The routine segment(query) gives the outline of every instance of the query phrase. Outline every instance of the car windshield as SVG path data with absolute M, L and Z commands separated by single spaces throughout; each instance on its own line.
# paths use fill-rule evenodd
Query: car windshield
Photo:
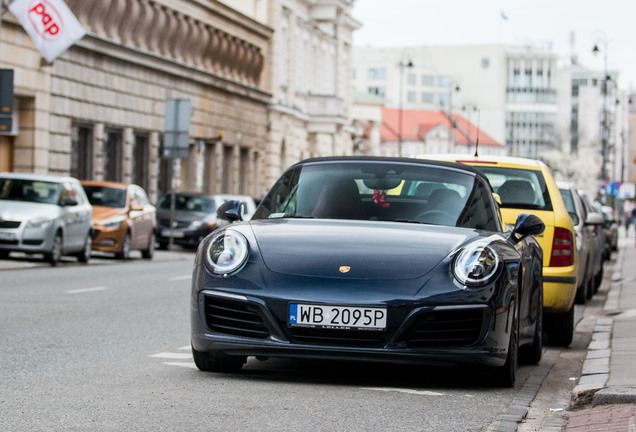
M 184 211 L 208 213 L 212 213 L 216 211 L 216 206 L 213 198 L 209 197 L 181 195 L 177 194 L 175 196 L 175 210 Z M 170 209 L 171 205 L 171 195 L 164 195 L 157 203 L 157 208 L 162 209 Z
M 509 168 L 485 166 L 480 166 L 479 169 L 485 173 L 489 180 L 494 191 L 500 196 L 502 208 L 510 208 L 552 211 L 552 206 L 551 202 L 544 178 L 540 170 Z
M 8 200 L 30 202 L 52 204 L 57 204 L 59 198 L 60 184 L 55 182 L 51 182 L 38 180 L 21 179 L 7 178 L 0 178 L 0 200 Z
M 372 220 L 412 223 L 424 223 L 451 226 L 457 226 L 496 231 L 498 226 L 496 209 L 486 182 L 473 173 L 433 165 L 359 161 L 330 163 L 314 163 L 291 169 L 282 176 L 262 202 L 252 219 L 310 218 Z
M 124 208 L 126 205 L 126 189 L 101 186 L 90 186 L 86 185 L 83 187 L 92 206 L 99 206 L 115 208 Z

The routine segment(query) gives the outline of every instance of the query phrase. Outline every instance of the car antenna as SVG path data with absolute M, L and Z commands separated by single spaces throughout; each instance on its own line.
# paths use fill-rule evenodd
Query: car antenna
M 480 121 L 480 110 L 478 107 L 477 113 L 478 111 L 477 128 L 476 145 L 474 157 L 478 157 L 478 147 L 479 143 Z

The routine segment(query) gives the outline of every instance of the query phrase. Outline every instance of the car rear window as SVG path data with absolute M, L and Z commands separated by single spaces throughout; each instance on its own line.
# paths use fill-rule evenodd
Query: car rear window
M 501 197 L 501 208 L 507 208 L 526 209 L 533 210 L 552 211 L 553 208 L 543 175 L 540 170 L 536 170 L 487 166 L 480 166 L 479 169 L 483 171 L 489 180 L 493 189 Z

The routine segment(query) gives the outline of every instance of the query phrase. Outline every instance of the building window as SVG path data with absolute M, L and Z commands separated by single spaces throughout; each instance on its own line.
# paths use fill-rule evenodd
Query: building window
M 221 193 L 233 193 L 232 187 L 232 183 L 234 170 L 234 148 L 230 146 L 223 146 L 223 167 L 222 178 Z
M 449 104 L 450 97 L 449 94 L 445 93 L 439 93 L 435 96 L 437 96 L 437 104 L 441 106 L 448 106 Z
M 410 72 L 407 76 L 407 84 L 412 86 L 415 85 L 416 85 L 417 81 L 416 75 L 411 73 Z
M 149 183 L 149 166 L 150 162 L 149 151 L 149 138 L 148 134 L 142 133 L 136 133 L 133 150 L 132 171 L 132 182 L 147 190 Z
M 370 93 L 381 97 L 385 97 L 386 93 L 386 91 L 385 87 L 368 87 L 368 93 Z
M 123 144 L 123 132 L 119 129 L 108 129 L 106 133 L 106 139 L 104 151 L 104 180 L 111 181 L 120 182 L 122 178 L 122 166 Z
M 239 152 L 239 188 L 238 193 L 244 195 L 248 195 L 249 179 L 249 148 L 241 148 Z
M 407 101 L 411 103 L 417 102 L 416 101 L 416 92 L 414 91 L 408 91 L 407 94 Z
M 420 101 L 423 103 L 433 103 L 434 99 L 434 97 L 433 93 L 421 93 Z
M 435 83 L 434 76 L 428 75 L 422 75 L 420 79 L 420 82 L 422 86 L 430 86 L 428 87 L 434 86 L 434 81 Z
M 440 87 L 450 87 L 450 77 L 446 76 L 438 76 L 437 79 L 437 86 Z
M 369 68 L 368 71 L 367 78 L 371 80 L 386 80 L 386 69 L 384 68 Z
M 72 127 L 71 162 L 70 175 L 79 179 L 92 179 L 93 165 L 93 126 L 84 124 L 74 123 Z

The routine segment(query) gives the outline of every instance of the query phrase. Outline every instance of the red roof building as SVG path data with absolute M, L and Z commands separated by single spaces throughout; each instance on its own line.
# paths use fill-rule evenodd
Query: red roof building
M 383 155 L 398 155 L 407 156 L 412 154 L 429 153 L 457 153 L 474 152 L 477 141 L 480 153 L 489 154 L 505 154 L 505 147 L 459 114 L 452 114 L 453 125 L 447 113 L 438 111 L 401 110 L 401 131 L 399 126 L 400 122 L 400 109 L 382 107 L 382 122 L 379 126 L 380 146 Z M 402 135 L 401 150 L 399 145 L 400 130 Z

